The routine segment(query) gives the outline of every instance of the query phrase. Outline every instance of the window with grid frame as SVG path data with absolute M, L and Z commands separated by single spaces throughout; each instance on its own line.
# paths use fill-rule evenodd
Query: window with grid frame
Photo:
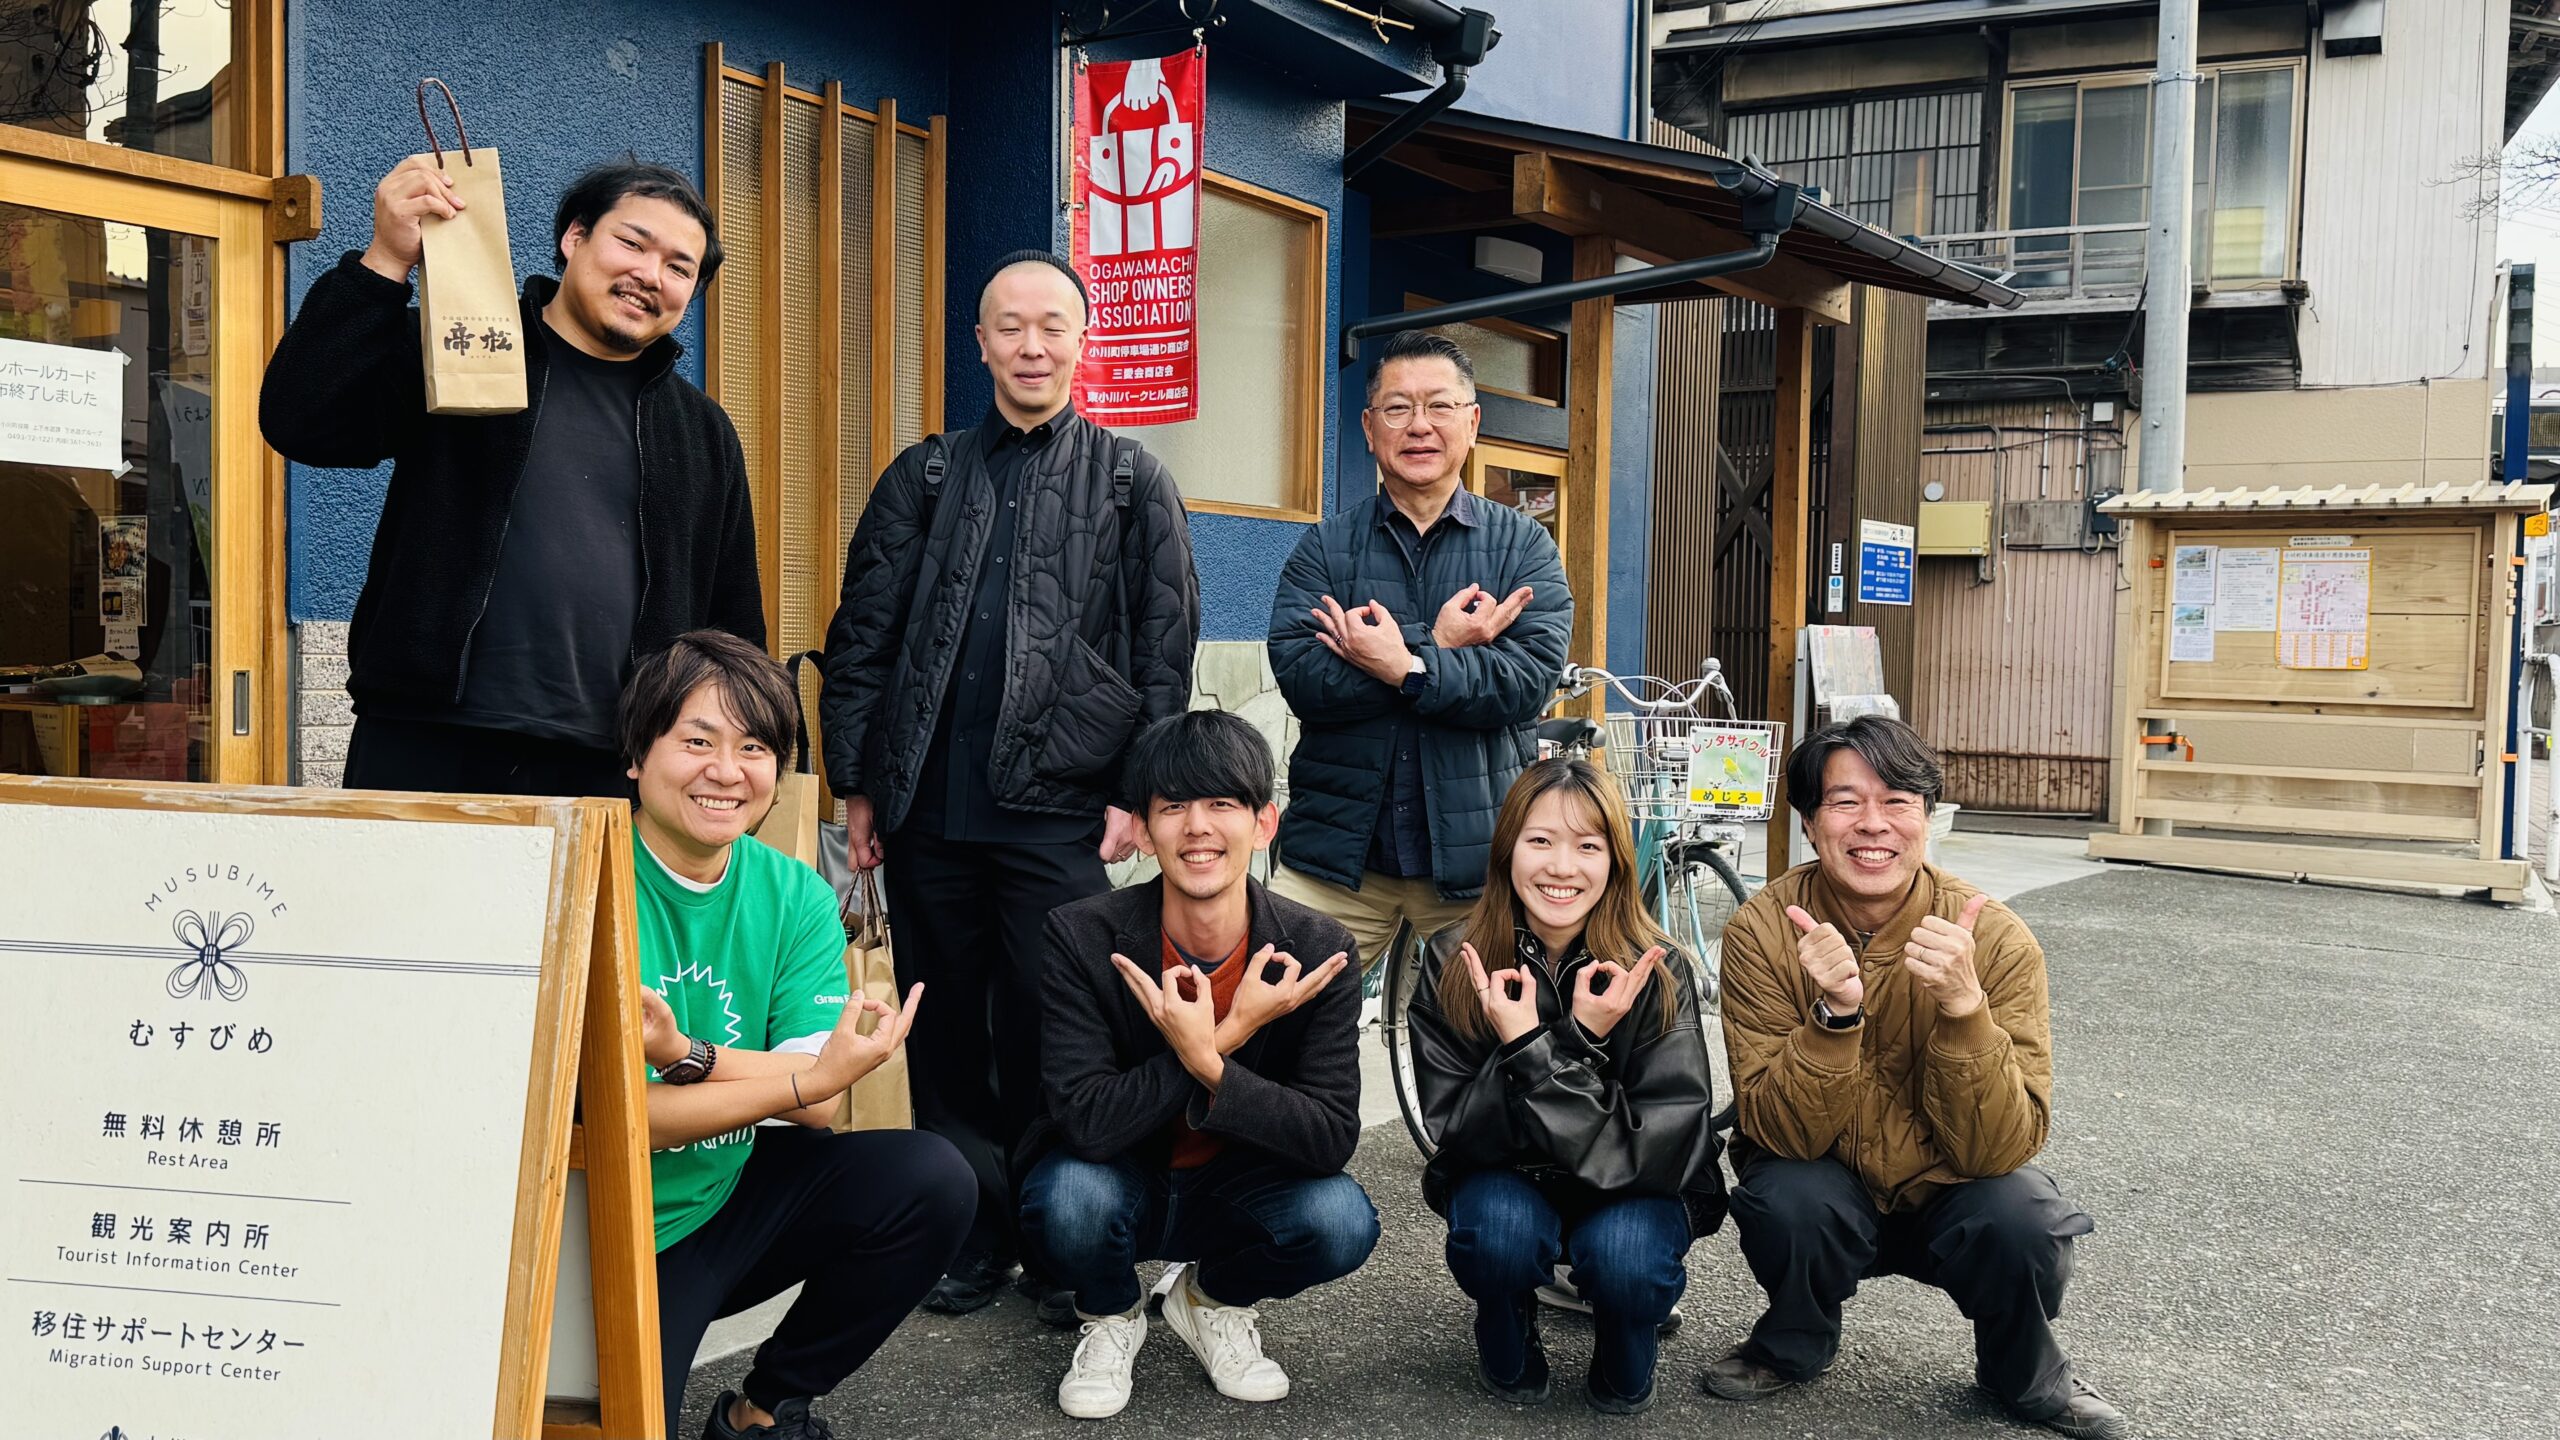
M 1960 234 L 1980 229 L 1981 92 L 1979 88 L 1828 102 L 1733 114 L 1728 120 L 1727 154 L 1751 157 L 1791 183 L 1822 188 L 1837 206 L 1857 220 L 1898 235 Z
M 845 551 L 874 478 L 900 451 L 942 426 L 942 333 L 944 122 L 903 123 L 892 99 L 867 110 L 846 103 L 834 82 L 816 91 L 790 86 L 780 61 L 757 73 L 726 66 L 717 42 L 706 47 L 705 185 L 727 257 L 707 300 L 707 389 L 733 419 L 752 479 L 768 629 L 777 656 L 819 648 L 840 591 Z M 815 675 L 803 674 L 804 704 L 814 713 Z
M 2219 288 L 2268 287 L 2292 276 L 2295 214 L 2300 182 L 2298 151 L 2302 64 L 2291 61 L 2200 66 L 2196 98 L 2191 246 L 2196 279 Z M 2016 81 L 2009 88 L 2005 196 L 2008 229 L 2116 224 L 2135 228 L 2147 221 L 2151 130 L 2149 73 L 2136 71 L 2085 77 Z M 2144 231 L 2132 228 L 2083 242 L 2091 278 L 2125 287 L 2140 281 Z M 2067 236 L 2019 243 L 2021 279 L 2037 285 L 2045 273 L 2030 266 L 2031 248 L 2067 249 Z
M 1321 519 L 1328 219 L 1324 208 L 1204 169 L 1198 285 L 1199 418 L 1178 424 L 1143 427 L 1135 432 L 1166 466 L 1191 510 L 1308 521 Z

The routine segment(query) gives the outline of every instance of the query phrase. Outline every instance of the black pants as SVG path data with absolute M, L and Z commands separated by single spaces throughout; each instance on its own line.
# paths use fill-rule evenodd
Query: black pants
M 965 1248 L 1020 1255 L 1013 1152 L 1041 1103 L 1039 1000 L 1043 974 L 1043 928 L 1051 909 L 1110 889 L 1094 840 L 1037 844 L 958 842 L 905 829 L 888 838 L 883 876 L 900 992 L 922 982 L 928 990 L 906 1045 L 917 1126 L 951 1140 L 978 1176 L 977 1218 Z
M 2026 1419 L 2059 1414 L 2070 1394 L 2070 1367 L 2051 1332 L 2072 1267 L 2072 1240 L 2094 1229 L 2094 1221 L 2060 1194 L 2049 1175 L 2035 1167 L 1946 1188 L 1918 1210 L 1879 1215 L 1854 1172 L 1835 1160 L 1800 1161 L 1762 1154 L 1743 1163 L 1731 1203 L 1743 1254 L 1771 1303 L 1745 1346 L 1747 1353 L 1792 1379 L 1807 1379 L 1830 1364 L 1839 1346 L 1843 1303 L 1866 1277 L 1898 1273 L 1945 1291 L 1975 1327 L 1978 1383 Z
M 633 790 L 626 763 L 612 751 L 483 727 L 361 716 L 354 725 L 343 773 L 345 789 L 630 799 Z
M 656 1257 L 666 1413 L 671 1434 L 682 1431 L 681 1406 L 689 1370 L 711 1322 L 762 1303 L 797 1283 L 805 1287 L 760 1349 L 742 1388 L 749 1401 L 769 1411 L 786 1399 L 826 1396 L 873 1353 L 941 1275 L 966 1230 L 974 1201 L 973 1177 L 946 1141 L 917 1131 L 821 1132 L 794 1126 L 760 1127 L 735 1191 L 704 1225 Z

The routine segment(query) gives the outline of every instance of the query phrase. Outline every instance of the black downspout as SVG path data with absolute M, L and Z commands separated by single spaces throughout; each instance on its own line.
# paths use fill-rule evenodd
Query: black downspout
M 1469 69 L 1464 64 L 1444 65 L 1445 79 L 1435 90 L 1410 106 L 1386 126 L 1344 158 L 1343 177 L 1347 183 L 1379 160 L 1390 150 L 1455 103 L 1466 91 Z
M 1369 336 L 1411 329 L 1422 329 L 1484 317 L 1547 308 L 1739 272 L 1763 266 L 1775 257 L 1782 235 L 1792 223 L 1801 198 L 1799 187 L 1781 182 L 1765 195 L 1746 203 L 1744 226 L 1754 242 L 1750 248 L 1630 271 L 1504 292 L 1428 308 L 1373 316 L 1349 324 L 1343 329 L 1340 364 L 1347 366 L 1357 362 L 1359 341 Z
M 1443 68 L 1443 82 L 1344 158 L 1343 177 L 1347 183 L 1371 167 L 1389 151 L 1453 105 L 1466 91 L 1469 72 L 1500 40 L 1493 15 L 1480 9 L 1457 10 L 1433 0 L 1399 0 L 1398 6 L 1416 22 Z

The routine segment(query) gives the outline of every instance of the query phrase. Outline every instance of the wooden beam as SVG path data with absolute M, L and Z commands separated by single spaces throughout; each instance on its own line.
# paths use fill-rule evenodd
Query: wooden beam
M 1568 461 L 1559 508 L 1564 534 L 1566 572 L 1576 601 L 1571 657 L 1576 663 L 1605 667 L 1607 660 L 1607 588 L 1614 353 L 1614 300 L 1606 297 L 1574 303 L 1567 361 Z M 1611 274 L 1616 255 L 1606 236 L 1585 235 L 1574 242 L 1573 279 Z M 1602 718 L 1607 694 L 1595 689 L 1581 703 L 1592 718 Z
M 1807 621 L 1805 568 L 1810 486 L 1810 418 L 1812 407 L 1812 318 L 1802 309 L 1783 309 L 1775 317 L 1775 376 L 1773 462 L 1766 719 L 1792 723 L 1795 690 L 1797 637 Z M 1774 879 L 1788 868 L 1793 825 L 1782 773 L 1775 774 L 1770 785 L 1775 808 L 1767 826 L 1767 878 Z
M 1751 241 L 1741 233 L 1679 209 L 1587 169 L 1539 152 L 1526 152 L 1514 157 L 1511 198 L 1515 215 L 1573 235 L 1606 235 L 1635 257 L 1661 265 L 1750 247 Z M 1716 289 L 1778 309 L 1801 309 L 1824 324 L 1847 325 L 1850 319 L 1848 282 L 1822 268 L 1783 254 L 1757 269 L 1700 282 Z
M 877 119 L 873 130 L 872 265 L 871 453 L 869 473 L 875 477 L 884 472 L 898 452 L 895 435 L 898 341 L 897 288 L 900 283 L 896 241 L 897 101 L 884 96 L 876 107 Z M 927 316 L 928 326 L 938 317 Z
M 645 1106 L 635 1085 L 616 1082 L 641 1066 L 638 949 L 632 865 L 636 857 L 628 824 L 605 826 L 601 883 L 593 921 L 583 1041 L 579 1059 L 583 1113 L 581 1168 L 586 1172 L 590 1265 L 597 1295 L 629 1297 L 626 1306 L 597 1305 L 594 1314 L 604 1435 L 656 1435 L 667 1426 L 656 1337 L 659 1324 Z
M 782 477 L 784 427 L 783 304 L 786 241 L 783 209 L 785 132 L 784 115 L 785 67 L 778 59 L 769 63 L 762 100 L 760 257 L 761 301 L 756 330 L 759 369 L 763 380 L 758 398 L 760 452 L 752 486 L 765 617 L 770 649 L 783 654 L 781 599 Z
M 920 279 L 923 289 L 923 332 L 922 382 L 925 398 L 923 425 L 928 435 L 944 429 L 946 261 L 944 196 L 947 182 L 948 117 L 937 115 L 930 117 L 927 134 L 924 272 Z M 1319 301 L 1318 325 L 1308 333 L 1321 333 L 1321 305 Z
M 2520 891 L 2530 877 L 2530 863 L 2521 859 L 2480 860 L 2472 857 L 2331 845 L 2099 832 L 2089 837 L 2088 852 L 2091 858 L 2189 867 L 2230 873 L 2372 881 L 2390 884 L 2429 885 L 2491 890 L 2494 899 L 2500 892 Z
M 1387 196 L 1372 202 L 1370 232 L 1373 239 L 1390 239 L 1467 231 L 1519 223 L 1508 191 L 1496 190 L 1449 196 Z
M 1468 192 L 1499 191 L 1504 187 L 1505 180 L 1497 173 L 1446 158 L 1437 152 L 1425 150 L 1419 140 L 1408 140 L 1383 157 L 1381 163 L 1398 167 Z
M 844 102 L 841 81 L 829 80 L 823 88 L 819 116 L 817 227 L 809 240 L 814 246 L 817 292 L 815 393 L 819 408 L 813 419 L 813 493 L 807 531 L 819 554 L 811 572 L 810 615 L 823 625 L 837 605 L 848 538 L 842 528 L 843 455 L 841 407 L 849 402 L 843 386 L 843 227 Z M 833 816 L 835 798 L 823 775 L 824 765 L 820 765 L 820 814 Z M 798 637 L 787 641 L 786 652 L 823 635 Z M 855 297 L 854 303 L 868 304 L 868 297 Z M 868 455 L 854 458 L 857 465 L 867 462 Z

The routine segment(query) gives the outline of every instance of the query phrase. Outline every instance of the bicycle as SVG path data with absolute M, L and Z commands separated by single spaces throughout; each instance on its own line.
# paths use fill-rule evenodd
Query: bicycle
M 1743 720 L 1717 660 L 1708 658 L 1697 677 L 1679 682 L 1568 665 L 1559 680 L 1559 700 L 1577 699 L 1604 685 L 1630 707 L 1600 722 L 1584 717 L 1553 717 L 1537 725 L 1542 759 L 1556 753 L 1586 759 L 1597 750 L 1619 784 L 1636 830 L 1640 881 L 1646 905 L 1687 960 L 1703 1011 L 1712 1012 L 1720 1003 L 1720 952 L 1724 924 L 1749 895 L 1738 869 L 1747 825 L 1771 813 L 1771 779 L 1782 759 L 1783 724 Z M 1435 1148 L 1423 1125 L 1405 1017 L 1421 972 L 1423 937 L 1405 924 L 1392 941 L 1383 967 L 1379 1023 L 1400 1113 L 1415 1144 L 1427 1160 Z M 1720 701 L 1721 718 L 1701 712 L 1702 700 Z

